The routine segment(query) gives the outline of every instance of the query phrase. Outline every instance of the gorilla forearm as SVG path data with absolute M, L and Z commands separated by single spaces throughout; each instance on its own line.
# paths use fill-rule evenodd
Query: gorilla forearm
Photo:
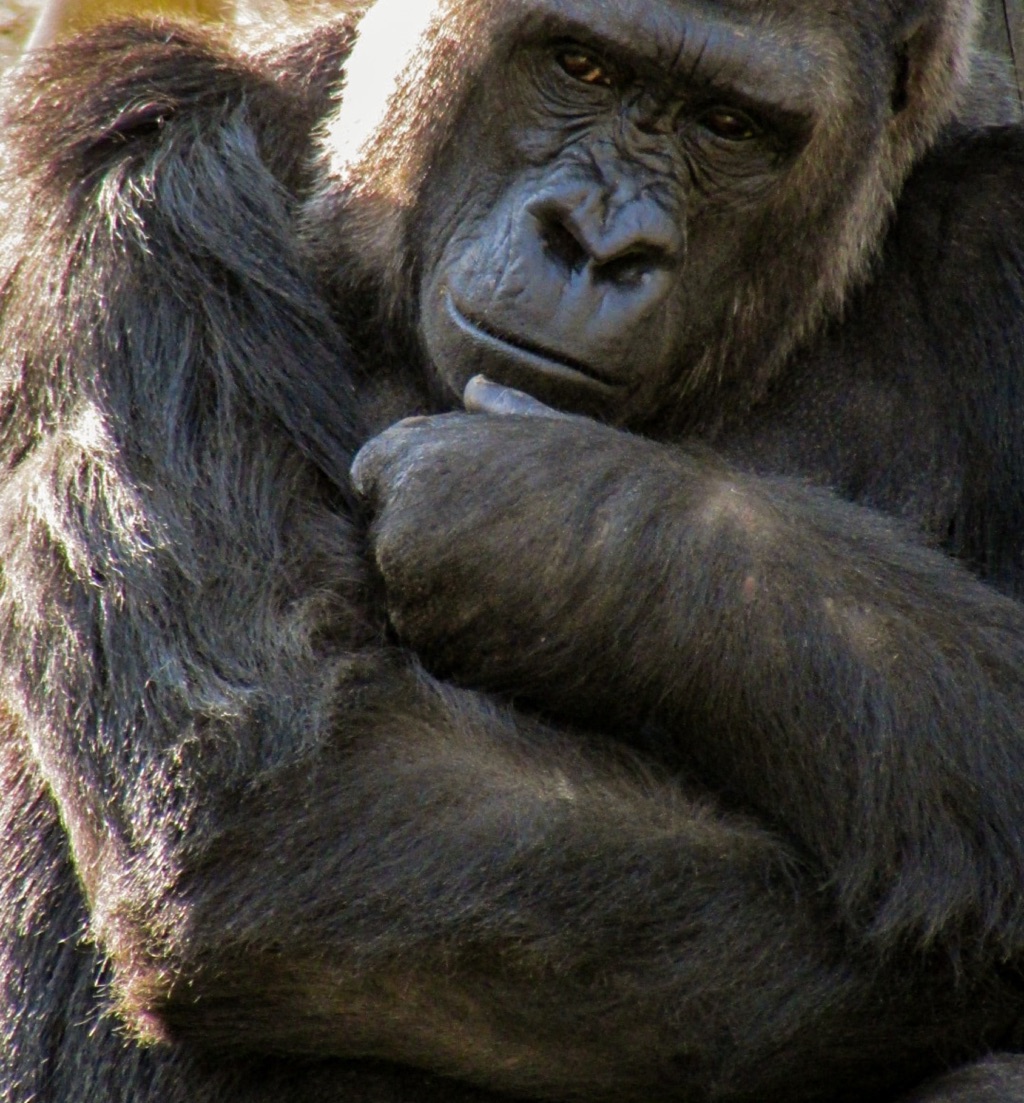
M 222 1051 L 388 1058 L 529 1096 L 628 1100 L 751 1099 L 784 1088 L 794 1099 L 817 1098 L 837 1081 L 885 1091 L 899 1083 L 891 1069 L 916 1064 L 920 1037 L 959 1036 L 976 1015 L 1007 1027 L 1015 1012 L 1015 991 L 995 983 L 961 984 L 938 962 L 930 979 L 879 973 L 867 957 L 852 967 L 827 915 L 810 903 L 812 883 L 788 849 L 763 830 L 650 778 L 614 752 L 496 712 L 474 694 L 444 688 L 420 675 L 381 668 L 354 710 L 339 709 L 336 735 L 289 766 L 271 769 L 240 789 L 212 789 L 194 831 L 171 851 L 178 875 L 171 897 L 147 898 L 139 872 L 160 845 L 132 857 L 130 876 L 112 864 L 102 870 L 101 891 L 129 886 L 97 933 L 112 952 L 129 1022 L 161 1025 L 171 1038 Z M 812 1071 L 801 1066 L 800 1052 L 817 1043 L 826 1053 Z M 828 1044 L 856 1034 L 862 1045 Z M 863 1019 L 865 1003 L 886 1009 Z
M 580 753 L 555 734 L 500 718 L 473 697 L 409 676 L 375 680 L 358 712 L 339 715 L 338 740 L 293 767 L 269 772 L 225 811 L 175 893 L 189 905 L 180 937 L 182 982 L 143 1009 L 158 1009 L 173 1033 L 216 1047 L 391 1057 L 513 1089 L 563 1093 L 612 1090 L 642 1099 L 680 1051 L 693 1046 L 708 1064 L 736 1059 L 717 1050 L 719 1026 L 684 1010 L 698 995 L 694 981 L 723 949 L 721 926 L 743 927 L 756 910 L 758 934 L 744 948 L 729 944 L 730 968 L 758 976 L 758 1013 L 737 1034 L 746 1039 L 760 1014 L 785 1014 L 795 956 L 805 983 L 830 971 L 809 931 L 803 947 L 786 874 L 791 859 L 769 836 L 698 811 L 679 795 L 630 777 L 622 765 Z M 759 965 L 761 924 L 777 929 L 779 953 Z M 777 888 L 765 892 L 764 875 L 774 866 Z M 688 1087 L 680 1078 L 672 1094 L 686 1099 Z M 672 1028 L 678 1014 L 693 1027 Z
M 1024 929 L 1015 873 L 1021 858 L 1011 817 L 1024 798 L 1018 732 L 1023 724 L 1024 611 L 940 554 L 923 548 L 897 522 L 796 482 L 745 475 L 704 451 L 674 450 L 582 421 L 461 417 L 397 428 L 369 446 L 356 469 L 378 510 L 377 549 L 396 626 L 436 669 L 618 733 L 647 727 L 672 733 L 669 754 L 686 768 L 792 831 L 822 861 L 852 923 L 886 941 L 910 935 L 923 941 L 989 934 L 1002 952 L 1019 948 Z M 457 534 L 435 548 L 432 534 L 443 529 Z

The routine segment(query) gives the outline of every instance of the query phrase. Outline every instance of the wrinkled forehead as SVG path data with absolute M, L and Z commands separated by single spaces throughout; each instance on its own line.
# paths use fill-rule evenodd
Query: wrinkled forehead
M 844 0 L 839 4 L 813 0 L 470 0 L 441 0 L 436 15 L 459 43 L 460 65 L 465 77 L 495 62 L 499 65 L 515 50 L 526 44 L 569 39 L 597 50 L 643 76 L 681 83 L 706 77 L 757 99 L 762 97 L 820 117 L 830 113 L 838 105 L 858 98 L 857 87 L 865 80 L 885 79 L 878 70 L 888 57 L 877 45 L 888 30 L 879 18 L 863 19 L 864 0 Z M 870 7 L 893 11 L 887 0 L 871 0 Z
M 364 37 L 379 37 L 393 60 L 404 43 L 411 52 L 418 42 L 436 47 L 447 38 L 450 55 L 457 54 L 461 64 L 471 68 L 533 35 L 576 34 L 591 41 L 629 44 L 635 51 L 667 65 L 698 52 L 714 52 L 725 60 L 731 55 L 741 55 L 753 65 L 760 56 L 770 65 L 798 74 L 815 66 L 851 65 L 877 55 L 879 42 L 892 41 L 893 30 L 902 25 L 912 30 L 916 20 L 954 18 L 978 7 L 978 0 L 634 0 L 377 0 L 364 20 Z
M 969 22 L 977 0 L 378 0 L 363 19 L 359 41 L 347 68 L 342 106 L 327 129 L 326 149 L 339 177 L 345 177 L 345 166 L 364 163 L 387 147 L 391 174 L 408 182 L 424 175 L 426 151 L 439 149 L 470 89 L 482 86 L 479 78 L 500 72 L 504 62 L 525 45 L 567 38 L 637 64 L 637 71 L 656 78 L 680 73 L 682 81 L 711 67 L 715 82 L 786 104 L 805 105 L 826 129 L 855 112 L 867 89 L 892 77 L 894 32 L 914 33 L 916 17 L 930 20 L 930 53 L 918 83 L 929 91 L 906 118 L 908 126 L 926 128 L 948 113 L 953 91 L 969 69 Z
M 378 0 L 370 7 L 400 38 L 417 28 L 441 21 L 463 32 L 477 32 L 491 41 L 535 25 L 563 23 L 658 31 L 670 37 L 682 28 L 731 23 L 756 33 L 759 28 L 789 27 L 796 31 L 883 24 L 911 10 L 929 7 L 927 0 L 842 0 L 841 4 L 824 0 Z
M 749 84 L 751 92 L 777 83 L 783 74 L 792 95 L 821 93 L 823 85 L 836 82 L 842 69 L 852 69 L 849 34 L 837 36 L 835 23 L 822 18 L 821 4 L 815 3 L 811 17 L 800 10 L 802 0 L 786 0 L 782 3 L 753 3 L 749 0 L 731 0 L 727 3 L 707 3 L 679 0 L 623 0 L 600 2 L 581 0 L 514 0 L 490 5 L 498 24 L 495 34 L 510 33 L 519 37 L 567 34 L 633 63 L 637 70 L 684 77 L 707 67 L 736 84 Z
M 645 42 L 675 44 L 686 38 L 696 39 L 716 28 L 734 28 L 750 38 L 812 40 L 841 37 L 846 40 L 862 31 L 873 38 L 910 9 L 923 9 L 927 0 L 847 0 L 837 3 L 820 0 L 467 0 L 440 0 L 428 5 L 467 32 L 485 27 L 492 42 L 510 36 L 520 37 L 534 28 L 575 25 L 622 38 L 641 36 Z
M 869 0 L 844 0 L 838 5 L 815 0 L 377 0 L 362 20 L 358 44 L 347 68 L 344 105 L 331 128 L 332 161 L 345 163 L 380 140 L 382 127 L 401 125 L 418 128 L 428 119 L 450 118 L 477 77 L 495 69 L 524 44 L 569 38 L 637 63 L 638 69 L 656 73 L 693 72 L 698 64 L 713 64 L 738 87 L 771 88 L 784 78 L 788 97 L 834 100 L 864 73 L 856 52 L 848 48 L 859 36 L 837 28 L 836 11 L 851 11 Z M 888 0 L 872 0 L 874 4 L 889 7 Z
M 531 40 L 566 37 L 629 56 L 657 71 L 691 71 L 701 58 L 740 74 L 754 86 L 787 73 L 792 93 L 818 95 L 826 83 L 834 89 L 871 75 L 869 66 L 879 58 L 878 42 L 887 38 L 901 2 L 895 0 L 699 0 L 399 0 L 379 0 L 365 22 L 366 33 L 375 24 L 393 59 L 395 35 L 408 41 L 410 51 L 425 43 L 460 72 L 446 72 L 446 79 L 467 77 Z M 903 8 L 919 0 L 904 0 Z

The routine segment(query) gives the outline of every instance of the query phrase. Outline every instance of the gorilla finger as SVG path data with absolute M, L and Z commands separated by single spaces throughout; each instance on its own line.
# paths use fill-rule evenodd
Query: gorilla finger
M 523 392 L 495 383 L 481 374 L 470 379 L 465 388 L 463 398 L 465 408 L 471 413 L 484 413 L 501 416 L 514 415 L 563 419 L 569 416 L 545 404 Z
M 388 468 L 394 465 L 395 461 L 409 451 L 410 440 L 417 431 L 432 424 L 438 418 L 422 415 L 416 415 L 403 419 L 387 428 L 366 442 L 356 454 L 350 467 L 350 476 L 354 490 L 363 498 L 371 499 L 379 483 L 386 475 Z
M 385 433 L 373 438 L 361 447 L 354 458 L 350 468 L 350 477 L 354 489 L 359 496 L 372 504 L 380 490 L 380 484 L 385 477 L 386 470 L 398 451 L 394 436 Z
M 465 414 L 443 414 L 439 415 L 416 415 L 401 420 L 369 440 L 359 449 L 350 467 L 350 478 L 357 494 L 372 504 L 386 491 L 388 484 L 394 490 L 418 462 L 444 448 L 447 437 L 446 431 L 458 420 L 469 420 Z

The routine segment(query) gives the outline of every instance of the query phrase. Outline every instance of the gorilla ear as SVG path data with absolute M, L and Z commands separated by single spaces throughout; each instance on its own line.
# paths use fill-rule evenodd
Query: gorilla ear
M 901 113 L 908 105 L 910 101 L 910 85 L 912 70 L 912 61 L 913 37 L 921 32 L 918 27 L 909 38 L 905 38 L 897 44 L 893 83 L 890 100 L 891 110 L 894 115 Z
M 895 160 L 905 168 L 933 141 L 938 129 L 954 115 L 970 83 L 980 9 L 979 0 L 902 0 L 893 31 L 892 44 L 891 125 Z
M 952 28 L 944 25 L 957 5 L 951 0 L 944 4 L 911 3 L 903 13 L 894 36 L 894 66 L 890 102 L 893 115 L 898 115 L 907 109 L 923 91 L 927 71 L 935 62 L 935 55 L 953 49 L 968 47 L 968 40 L 973 37 L 971 25 L 961 26 L 949 33 Z M 947 37 L 953 41 L 942 42 Z M 970 9 L 970 5 L 959 6 Z

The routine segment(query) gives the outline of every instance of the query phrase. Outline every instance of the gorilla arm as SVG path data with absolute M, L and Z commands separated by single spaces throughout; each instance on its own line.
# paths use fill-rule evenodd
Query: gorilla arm
M 795 836 L 819 860 L 848 924 L 883 945 L 941 945 L 960 953 L 968 943 L 998 957 L 1019 951 L 1024 930 L 1019 884 L 1024 857 L 1016 824 L 1024 793 L 1024 610 L 937 552 L 928 550 L 892 519 L 796 481 L 747 475 L 703 449 L 661 445 L 578 418 L 460 416 L 404 422 L 370 443 L 355 463 L 356 479 L 376 510 L 376 553 L 396 628 L 439 671 L 610 731 L 666 732 L 671 760 Z
M 278 100 L 282 89 L 184 33 L 120 28 L 99 49 L 74 45 L 78 78 L 56 70 L 26 111 L 5 197 L 11 208 L 3 286 L 4 358 L 0 637 L 5 697 L 56 800 L 90 909 L 90 936 L 112 958 L 114 992 L 128 1027 L 144 1037 L 259 1054 L 374 1056 L 410 1062 L 507 1090 L 624 1101 L 778 1091 L 795 1101 L 844 1082 L 860 1093 L 931 1067 L 937 1041 L 979 1037 L 1009 1010 L 996 986 L 964 989 L 941 1006 L 920 998 L 926 986 L 855 967 L 786 846 L 771 834 L 644 773 L 594 740 L 555 731 L 423 675 L 405 654 L 387 646 L 344 485 L 359 429 L 350 353 L 300 274 L 285 195 L 266 165 L 295 139 L 274 127 L 306 107 Z

